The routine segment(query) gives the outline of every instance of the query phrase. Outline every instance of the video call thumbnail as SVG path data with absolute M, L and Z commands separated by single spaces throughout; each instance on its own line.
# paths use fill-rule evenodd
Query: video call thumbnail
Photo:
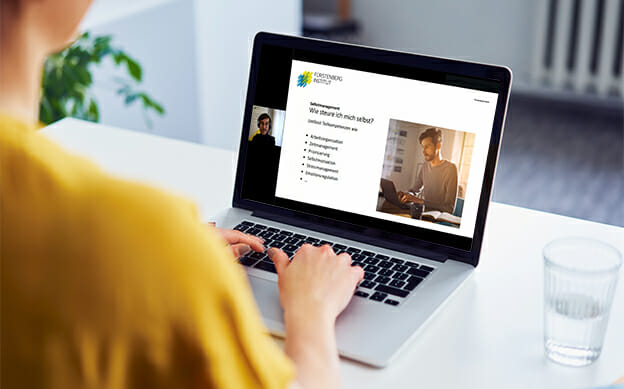
M 249 136 L 249 141 L 255 144 L 264 144 L 268 145 L 281 146 L 284 126 L 285 111 L 255 105 L 253 106 Z

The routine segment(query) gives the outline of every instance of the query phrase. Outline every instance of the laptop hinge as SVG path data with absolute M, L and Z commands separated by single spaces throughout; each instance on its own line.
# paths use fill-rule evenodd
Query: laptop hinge
M 407 244 L 400 242 L 392 241 L 393 234 L 333 220 L 310 215 L 303 217 L 280 215 L 271 212 L 253 211 L 252 216 L 291 225 L 298 227 L 351 240 L 400 252 L 433 260 L 440 262 L 446 262 L 449 256 L 445 253 L 439 253 L 434 250 L 434 245 L 428 244 Z

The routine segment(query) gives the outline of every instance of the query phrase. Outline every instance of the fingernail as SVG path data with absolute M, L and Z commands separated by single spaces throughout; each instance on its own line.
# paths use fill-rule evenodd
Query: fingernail
M 238 257 L 242 256 L 252 251 L 251 247 L 248 245 L 245 245 L 237 247 L 237 251 Z
M 269 257 L 273 256 L 276 250 L 275 248 L 270 248 L 267 250 L 267 254 Z

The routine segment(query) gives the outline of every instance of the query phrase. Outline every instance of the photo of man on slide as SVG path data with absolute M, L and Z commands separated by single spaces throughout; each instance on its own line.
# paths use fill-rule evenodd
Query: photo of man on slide
M 420 170 L 417 176 L 414 186 L 407 192 L 397 192 L 401 203 L 406 204 L 410 202 L 424 204 L 426 211 L 436 210 L 442 212 L 447 212 L 451 214 L 454 212 L 458 189 L 458 173 L 457 166 L 452 162 L 442 158 L 440 152 L 442 144 L 442 131 L 436 128 L 430 127 L 420 134 L 419 139 L 421 145 L 424 158 L 426 162 Z M 417 192 L 423 195 L 417 197 Z
M 458 228 L 460 226 L 475 140 L 475 133 L 394 119 L 390 119 L 388 129 L 385 154 L 380 184 L 380 190 L 376 211 L 394 215 Z

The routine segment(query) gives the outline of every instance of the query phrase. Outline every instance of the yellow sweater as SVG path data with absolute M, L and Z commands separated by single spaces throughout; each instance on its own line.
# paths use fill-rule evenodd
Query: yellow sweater
M 217 387 L 222 388 L 284 388 L 294 379 L 293 365 L 274 343 L 263 326 L 244 274 L 213 230 L 200 224 L 193 206 L 186 201 L 150 187 L 110 177 L 86 160 L 69 154 L 24 123 L 6 116 L 0 116 L 0 248 L 1 282 L 1 388 L 175 388 Z

